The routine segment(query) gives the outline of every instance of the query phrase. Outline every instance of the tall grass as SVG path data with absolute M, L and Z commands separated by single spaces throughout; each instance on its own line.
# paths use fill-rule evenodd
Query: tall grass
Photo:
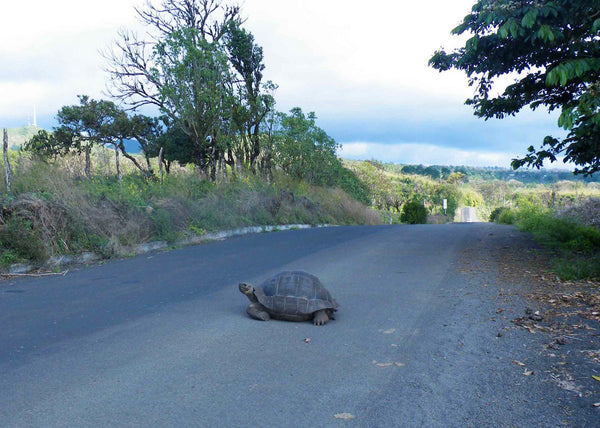
M 557 255 L 552 261 L 552 266 L 557 275 L 565 280 L 588 279 L 600 279 L 600 229 L 582 223 L 576 219 L 557 216 L 555 211 L 538 207 L 532 204 L 526 204 L 518 209 L 504 209 L 497 213 L 496 221 L 500 223 L 514 224 L 522 231 L 532 233 L 539 242 L 548 247 L 555 249 Z
M 41 261 L 51 256 L 92 251 L 107 257 L 123 254 L 124 246 L 156 240 L 172 242 L 211 231 L 258 225 L 307 223 L 312 224 L 330 223 L 341 224 L 376 224 L 381 221 L 378 215 L 339 189 L 316 187 L 281 176 L 269 183 L 251 174 L 241 178 L 224 179 L 219 183 L 208 182 L 191 169 L 176 168 L 160 182 L 147 180 L 133 170 L 126 171 L 121 184 L 115 177 L 106 152 L 95 157 L 95 176 L 90 180 L 84 179 L 80 159 L 73 157 L 48 163 L 21 156 L 15 161 L 13 191 L 10 196 L 2 189 L 0 220 L 0 265 L 6 265 L 20 261 Z

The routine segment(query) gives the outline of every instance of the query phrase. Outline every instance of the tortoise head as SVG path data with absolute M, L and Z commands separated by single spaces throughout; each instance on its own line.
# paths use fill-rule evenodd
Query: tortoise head
M 254 293 L 255 290 L 253 286 L 247 283 L 239 283 L 239 290 L 245 295 L 252 301 L 256 301 L 256 297 Z

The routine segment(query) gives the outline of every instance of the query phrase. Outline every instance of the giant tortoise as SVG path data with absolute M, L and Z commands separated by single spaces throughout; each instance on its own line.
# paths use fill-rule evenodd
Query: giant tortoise
M 316 276 L 303 271 L 284 271 L 263 282 L 258 288 L 246 283 L 239 283 L 239 290 L 246 295 L 251 302 L 247 309 L 247 313 L 253 318 L 260 320 L 267 321 L 271 318 L 290 321 L 302 321 L 313 320 L 314 325 L 322 325 L 334 317 L 334 313 L 339 305 Z

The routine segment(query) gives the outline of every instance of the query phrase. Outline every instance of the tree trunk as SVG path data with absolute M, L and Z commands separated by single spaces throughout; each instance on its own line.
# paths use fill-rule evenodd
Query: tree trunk
M 116 144 L 115 146 L 115 162 L 117 174 L 119 185 L 123 184 L 122 183 L 122 175 L 120 165 L 119 148 Z
M 5 127 L 3 130 L 3 147 L 4 163 L 5 173 L 6 187 L 7 193 L 11 193 L 12 173 L 8 157 L 8 135 L 7 130 Z
M 87 145 L 85 149 L 85 172 L 86 178 L 91 179 L 91 146 Z
M 127 152 L 124 146 L 124 141 L 123 143 L 122 139 L 116 148 L 117 152 L 120 148 L 121 153 L 135 165 L 144 175 L 147 180 L 151 178 L 154 174 L 149 166 L 148 170 L 144 169 L 144 168 L 134 157 L 127 153 Z M 151 165 L 149 163 L 148 161 L 148 165 Z
M 146 152 L 144 152 L 144 155 L 146 160 L 148 175 L 148 177 L 152 177 L 154 176 L 154 172 L 150 162 L 150 159 Z
M 237 178 L 240 179 L 242 178 L 242 172 L 243 172 L 242 168 L 243 164 L 243 160 L 242 156 L 238 153 L 235 154 L 236 160 L 235 169 Z
M 164 179 L 163 174 L 163 161 L 164 151 L 164 147 L 161 146 L 159 152 L 158 159 L 160 175 L 160 180 L 162 184 Z

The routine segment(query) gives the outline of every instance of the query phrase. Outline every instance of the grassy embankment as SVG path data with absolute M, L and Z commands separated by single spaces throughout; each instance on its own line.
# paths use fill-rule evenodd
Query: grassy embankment
M 175 243 L 179 240 L 212 231 L 251 226 L 293 224 L 378 224 L 381 220 L 378 214 L 353 199 L 340 189 L 315 187 L 279 176 L 270 183 L 251 175 L 240 178 L 228 177 L 215 184 L 201 179 L 193 169 L 173 167 L 162 183 L 158 180 L 148 182 L 138 174 L 127 160 L 121 160 L 125 173 L 121 185 L 116 178 L 113 150 L 96 149 L 93 158 L 94 177 L 90 181 L 83 177 L 83 159 L 73 155 L 47 163 L 35 160 L 21 153 L 10 152 L 13 175 L 12 192 L 8 196 L 2 179 L 0 194 L 5 195 L 1 202 L 0 223 L 0 267 L 19 262 L 40 262 L 52 256 L 80 253 L 90 251 L 109 257 L 124 255 L 124 247 L 136 244 L 160 240 Z
M 551 262 L 553 269 L 559 277 L 566 280 L 589 279 L 600 279 L 600 229 L 597 222 L 600 218 L 600 200 L 591 200 L 580 204 L 576 207 L 562 212 L 534 205 L 525 204 L 517 208 L 500 209 L 493 213 L 493 219 L 500 223 L 516 225 L 520 230 L 531 233 L 544 245 L 555 250 L 556 255 Z M 595 227 L 583 218 L 587 213 L 595 212 Z

